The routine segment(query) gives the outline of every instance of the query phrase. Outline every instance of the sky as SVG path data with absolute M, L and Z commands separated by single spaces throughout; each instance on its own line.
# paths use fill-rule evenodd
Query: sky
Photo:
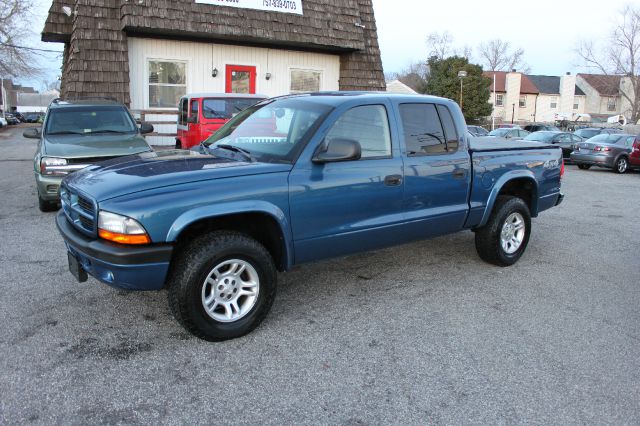
M 530 1 L 525 9 L 503 0 L 462 0 L 455 3 L 423 0 L 373 0 L 378 29 L 379 40 L 385 72 L 399 72 L 410 63 L 426 59 L 427 54 L 426 39 L 430 33 L 448 31 L 453 37 L 455 47 L 471 46 L 475 49 L 479 43 L 498 38 L 510 42 L 513 47 L 523 48 L 525 52 L 524 59 L 531 69 L 531 74 L 560 75 L 569 72 L 585 71 L 574 51 L 580 39 L 590 39 L 604 43 L 612 27 L 618 12 L 630 0 L 581 0 L 542 0 Z M 33 23 L 34 34 L 31 40 L 26 41 L 30 47 L 58 50 L 63 50 L 60 43 L 42 43 L 38 39 L 52 0 L 35 0 L 36 19 Z M 43 78 L 22 82 L 40 88 L 42 80 L 54 80 L 60 75 L 61 54 L 43 53 L 41 59 L 46 74 Z

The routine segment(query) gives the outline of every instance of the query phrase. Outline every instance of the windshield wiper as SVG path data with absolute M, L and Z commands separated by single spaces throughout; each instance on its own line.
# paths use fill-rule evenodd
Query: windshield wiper
M 96 133 L 119 133 L 117 134 L 125 133 L 129 133 L 126 131 L 124 131 L 107 129 L 105 130 L 98 130 L 90 132 L 91 133 L 95 134 Z
M 234 152 L 239 153 L 241 154 L 251 162 L 256 162 L 255 158 L 252 155 L 249 151 L 242 148 L 237 147 L 237 146 L 226 144 L 217 144 L 215 145 L 209 145 L 207 148 L 210 150 L 215 150 L 213 149 L 219 148 Z
M 68 131 L 60 131 L 56 132 L 50 132 L 46 134 L 48 135 L 82 135 L 86 134 L 84 132 Z

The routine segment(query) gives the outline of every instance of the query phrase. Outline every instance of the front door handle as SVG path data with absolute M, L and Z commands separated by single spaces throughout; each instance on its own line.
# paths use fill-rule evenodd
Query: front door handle
M 467 171 L 464 169 L 457 169 L 453 171 L 453 177 L 456 179 L 461 179 L 465 177 L 466 177 Z
M 399 186 L 402 182 L 402 176 L 400 175 L 387 175 L 384 180 L 384 184 L 387 186 Z

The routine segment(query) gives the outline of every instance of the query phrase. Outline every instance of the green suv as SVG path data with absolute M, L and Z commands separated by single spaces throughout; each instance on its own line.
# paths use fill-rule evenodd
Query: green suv
M 79 100 L 68 100 L 56 99 L 50 104 L 41 128 L 30 128 L 23 133 L 23 137 L 39 139 L 38 148 L 34 158 L 34 169 L 40 210 L 44 212 L 57 210 L 59 206 L 59 193 L 61 180 L 68 174 L 98 162 L 122 156 L 152 151 L 142 134 L 153 132 L 153 125 L 142 123 L 139 127 L 126 106 L 114 100 L 103 98 L 88 98 Z

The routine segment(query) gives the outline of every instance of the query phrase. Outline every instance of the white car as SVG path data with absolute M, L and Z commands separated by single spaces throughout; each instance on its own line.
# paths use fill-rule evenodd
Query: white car
M 0 116 L 0 128 L 6 127 L 8 124 L 8 123 L 4 117 L 2 116 Z

